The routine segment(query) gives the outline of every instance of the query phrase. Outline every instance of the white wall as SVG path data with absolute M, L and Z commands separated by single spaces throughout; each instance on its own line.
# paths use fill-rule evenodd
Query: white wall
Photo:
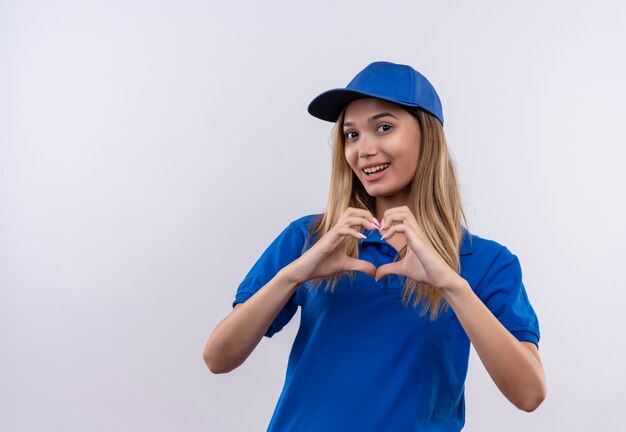
M 508 246 L 521 260 L 526 288 L 541 321 L 541 345 L 550 395 L 532 415 L 517 410 L 500 394 L 473 352 L 467 384 L 467 431 L 616 430 L 626 395 L 623 305 L 626 300 L 622 275 L 626 186 L 626 63 L 624 53 L 626 10 L 625 2 L 551 1 L 508 2 L 328 1 L 309 2 L 75 1 L 0 0 L 0 431 L 264 431 L 282 385 L 289 349 L 297 328 L 297 318 L 272 339 L 265 339 L 242 367 L 227 375 L 211 376 L 202 360 L 202 347 L 215 324 L 229 312 L 235 289 L 256 258 L 285 225 L 298 216 L 323 210 L 328 189 L 330 124 L 309 116 L 305 107 L 320 91 L 346 85 L 354 74 L 374 59 L 411 64 L 430 78 L 442 97 L 449 143 L 458 167 L 472 232 Z

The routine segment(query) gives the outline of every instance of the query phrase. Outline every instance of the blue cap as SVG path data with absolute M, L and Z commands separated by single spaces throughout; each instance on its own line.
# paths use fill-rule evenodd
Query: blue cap
M 418 107 L 432 114 L 443 124 L 443 115 L 441 102 L 434 88 L 426 78 L 410 66 L 381 61 L 370 64 L 355 76 L 345 88 L 338 88 L 325 91 L 312 100 L 308 107 L 308 112 L 315 117 L 332 122 L 336 122 L 343 108 L 352 101 L 365 97 L 374 97 L 408 107 Z

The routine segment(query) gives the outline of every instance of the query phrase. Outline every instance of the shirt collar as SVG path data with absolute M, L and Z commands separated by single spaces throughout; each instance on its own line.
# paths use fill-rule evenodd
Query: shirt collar
M 366 230 L 362 233 L 367 236 L 365 239 L 359 239 L 358 242 L 359 244 L 364 243 L 373 243 L 388 244 L 385 240 L 381 239 L 381 236 L 378 230 Z M 462 242 L 460 248 L 459 255 L 467 255 L 472 254 L 473 250 L 471 236 L 469 232 L 463 227 L 463 235 Z

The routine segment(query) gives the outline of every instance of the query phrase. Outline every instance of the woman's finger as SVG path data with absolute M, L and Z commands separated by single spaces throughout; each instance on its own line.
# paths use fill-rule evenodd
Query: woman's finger
M 365 217 L 360 217 L 354 216 L 346 219 L 342 222 L 340 222 L 337 224 L 353 227 L 362 227 L 366 228 L 370 230 L 378 229 L 377 225 L 373 223 L 373 221 L 368 219 Z
M 372 277 L 376 277 L 376 267 L 372 263 L 362 260 L 348 257 L 346 261 L 347 263 L 346 270 L 357 271 L 370 275 Z
M 391 263 L 382 265 L 376 269 L 375 278 L 378 282 L 381 278 L 391 274 L 395 274 L 405 276 L 407 276 L 402 272 L 401 261 Z
M 393 237 L 396 233 L 402 233 L 404 236 L 409 247 L 415 250 L 419 245 L 422 240 L 420 236 L 416 233 L 411 225 L 404 223 L 399 223 L 389 228 L 385 234 L 381 236 L 381 239 L 388 240 Z
M 348 216 L 356 216 L 365 218 L 366 220 L 374 222 L 376 225 L 380 225 L 380 223 L 373 215 L 370 211 L 364 209 L 352 208 L 348 208 L 341 217 Z
M 368 237 L 353 228 L 345 227 L 337 227 L 337 232 L 340 236 L 344 237 L 346 236 L 350 236 L 354 237 L 358 239 L 363 239 Z
M 396 213 L 398 212 L 390 214 L 385 214 L 385 215 L 381 220 L 381 225 L 382 225 L 387 229 L 394 225 L 392 224 L 395 223 L 402 223 L 407 221 L 407 215 L 402 213 Z
M 396 224 L 398 225 L 394 225 L 388 228 L 386 228 L 387 232 L 382 236 L 381 235 L 381 239 L 383 239 L 387 240 L 393 237 L 393 234 L 394 236 L 396 232 L 403 232 L 403 230 L 401 231 L 398 227 L 402 224 Z
M 348 236 L 354 237 L 359 240 L 362 239 L 367 238 L 365 235 L 354 229 L 347 227 L 339 227 L 337 226 L 325 236 L 323 236 L 328 238 L 328 243 L 331 249 L 338 247 L 341 242 Z
M 403 206 L 401 207 L 396 207 L 386 210 L 382 217 L 380 222 L 381 230 L 388 229 L 391 227 L 394 222 L 409 222 L 415 219 L 413 214 L 407 206 Z

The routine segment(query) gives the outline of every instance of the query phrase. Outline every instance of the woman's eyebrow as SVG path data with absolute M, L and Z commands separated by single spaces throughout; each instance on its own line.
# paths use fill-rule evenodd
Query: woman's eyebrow
M 388 112 L 382 112 L 384 113 L 377 114 L 373 116 L 368 119 L 369 122 L 373 121 L 382 117 L 389 116 L 390 116 L 397 119 L 397 117 L 392 114 Z M 343 123 L 344 127 L 347 126 L 352 126 L 353 124 L 352 122 L 348 121 Z

